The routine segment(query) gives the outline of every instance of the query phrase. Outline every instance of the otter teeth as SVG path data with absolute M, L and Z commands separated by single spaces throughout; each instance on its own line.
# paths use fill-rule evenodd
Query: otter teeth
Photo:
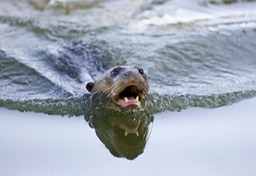
M 137 138 L 139 136 L 139 132 L 137 130 L 136 134 Z
M 125 104 L 126 103 L 130 100 L 126 97 L 124 97 Z M 138 96 L 134 99 L 137 101 L 139 101 L 139 96 Z
M 125 130 L 125 136 L 126 136 L 131 132 L 129 132 Z M 139 134 L 138 129 L 135 133 L 138 138 Z

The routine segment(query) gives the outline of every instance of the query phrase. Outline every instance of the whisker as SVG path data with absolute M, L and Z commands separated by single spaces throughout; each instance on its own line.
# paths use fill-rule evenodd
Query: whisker
M 99 97 L 101 100 L 110 99 L 112 94 L 112 89 L 117 86 L 118 83 L 117 82 L 115 83 L 108 88 L 103 91 L 105 92 L 101 92 L 99 95 Z M 98 86 L 102 86 L 103 83 L 102 83 Z M 106 91 L 107 93 L 108 94 L 105 93 Z

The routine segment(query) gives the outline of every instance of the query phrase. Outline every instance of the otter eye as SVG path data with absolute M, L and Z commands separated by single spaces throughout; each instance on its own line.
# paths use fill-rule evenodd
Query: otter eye
M 120 71 L 120 68 L 117 68 L 113 69 L 110 73 L 111 77 L 114 77 L 118 75 Z
M 143 75 L 144 74 L 144 70 L 142 68 L 138 68 L 139 73 Z

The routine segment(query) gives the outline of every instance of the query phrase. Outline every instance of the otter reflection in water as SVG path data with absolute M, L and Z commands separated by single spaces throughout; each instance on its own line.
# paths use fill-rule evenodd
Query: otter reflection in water
M 146 76 L 142 68 L 130 66 L 121 66 L 112 68 L 107 71 L 95 82 L 88 83 L 86 87 L 89 92 L 91 92 L 91 102 L 92 110 L 90 115 L 86 116 L 86 121 L 88 121 L 91 127 L 95 129 L 96 134 L 114 156 L 120 157 L 124 157 L 128 159 L 133 159 L 142 153 L 145 147 L 149 131 L 149 125 L 153 120 L 153 115 L 144 109 L 144 103 L 143 101 L 147 95 L 148 91 L 148 84 Z

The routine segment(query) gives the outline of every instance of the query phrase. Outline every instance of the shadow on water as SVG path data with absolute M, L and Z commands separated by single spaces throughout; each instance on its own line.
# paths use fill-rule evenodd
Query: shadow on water
M 104 143 L 106 147 L 111 153 L 113 155 L 117 157 L 124 157 L 128 159 L 135 159 L 139 155 L 143 153 L 149 133 L 149 125 L 153 120 L 152 114 L 142 113 L 144 112 L 136 113 L 119 113 L 121 112 L 115 113 L 102 113 L 102 111 L 99 115 L 91 116 L 90 119 L 86 119 L 86 121 L 89 121 L 91 127 L 95 129 L 96 134 L 100 140 Z
M 110 109 L 104 105 L 102 106 L 95 105 L 92 112 L 91 110 L 89 115 L 85 115 L 85 120 L 89 123 L 90 127 L 94 128 L 97 136 L 110 152 L 113 156 L 118 157 L 123 157 L 131 160 L 134 159 L 143 153 L 150 132 L 149 128 L 149 124 L 153 121 L 153 115 L 148 111 L 142 109 L 138 110 L 129 109 L 131 110 L 121 110 L 118 108 Z

